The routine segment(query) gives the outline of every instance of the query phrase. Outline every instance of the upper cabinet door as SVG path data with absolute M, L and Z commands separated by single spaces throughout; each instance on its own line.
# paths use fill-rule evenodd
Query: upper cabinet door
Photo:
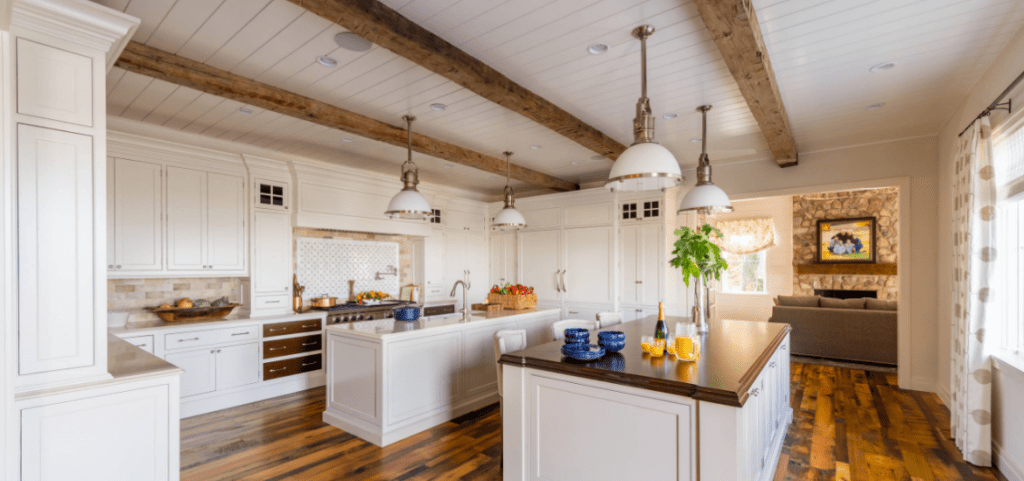
M 17 127 L 18 270 L 18 310 L 19 374 L 28 374 L 94 365 L 94 322 L 103 322 L 95 318 L 94 281 L 95 272 L 94 177 L 93 139 L 89 136 L 24 125 Z
M 613 248 L 614 242 L 612 226 L 593 227 L 569 229 L 563 230 L 565 259 L 562 288 L 566 293 L 566 301 L 572 302 L 613 303 L 613 282 L 614 277 Z
M 639 264 L 640 258 L 638 236 L 638 226 L 634 225 L 621 227 L 620 246 L 621 250 L 622 304 L 636 304 L 640 302 L 640 293 L 643 281 Z
M 639 235 L 637 241 L 639 245 L 637 263 L 640 269 L 638 276 L 641 282 L 638 286 L 637 293 L 638 297 L 637 302 L 644 304 L 654 304 L 662 300 L 662 276 L 667 267 L 667 261 L 663 262 L 662 247 L 665 243 L 663 236 L 663 226 L 659 224 L 648 224 L 637 227 Z
M 168 166 L 166 188 L 168 270 L 191 270 L 200 271 L 206 269 L 207 264 L 206 247 L 207 204 L 207 172 Z
M 160 271 L 163 263 L 162 226 L 163 191 L 162 186 L 162 165 L 119 158 L 114 160 L 109 167 L 113 169 L 113 218 L 107 221 L 114 223 L 114 237 L 108 241 L 114 243 L 114 257 L 108 260 L 114 271 Z
M 252 279 L 255 293 L 286 293 L 290 291 L 292 280 L 292 232 L 291 219 L 288 214 L 282 213 L 256 211 L 254 215 L 253 235 L 254 251 Z
M 504 234 L 504 255 L 502 260 L 504 277 L 506 283 L 510 283 L 514 284 L 518 283 L 518 266 L 516 261 L 517 257 L 516 240 L 516 233 Z
M 521 284 L 533 287 L 539 301 L 561 301 L 561 271 L 562 267 L 561 258 L 561 232 L 557 230 L 519 232 L 519 258 L 522 264 Z
M 239 176 L 209 173 L 207 186 L 208 218 L 208 250 L 207 261 L 208 269 L 223 271 L 240 271 L 246 268 L 246 239 L 244 223 L 245 213 L 245 179 Z
M 492 233 L 490 240 L 490 284 L 502 286 L 507 282 L 504 267 L 504 261 L 505 241 L 508 236 L 501 234 L 496 234 Z
M 457 280 L 464 280 L 468 254 L 466 251 L 466 232 L 448 231 L 444 233 L 444 241 L 445 247 L 444 251 L 445 269 L 444 286 L 452 286 Z M 461 307 L 461 294 L 457 291 L 456 299 L 458 307 Z
M 93 67 L 91 58 L 27 40 L 19 37 L 17 43 L 17 109 L 18 113 L 91 127 L 93 123 Z
M 488 243 L 485 234 L 467 233 L 465 240 L 465 252 L 464 263 L 465 269 L 469 271 L 469 277 L 470 287 L 468 295 L 471 302 L 480 302 L 481 298 L 485 300 L 492 284 L 489 283 Z

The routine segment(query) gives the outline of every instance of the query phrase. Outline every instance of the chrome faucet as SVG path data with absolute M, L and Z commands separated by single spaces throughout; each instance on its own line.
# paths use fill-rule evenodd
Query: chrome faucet
M 471 287 L 471 283 L 469 281 L 469 271 L 464 269 L 464 280 L 458 280 L 454 283 L 453 288 L 450 294 L 450 297 L 454 297 L 457 289 L 461 284 L 463 295 L 463 306 L 462 311 L 463 317 L 463 321 L 468 321 L 471 316 L 470 306 L 468 302 L 468 291 Z

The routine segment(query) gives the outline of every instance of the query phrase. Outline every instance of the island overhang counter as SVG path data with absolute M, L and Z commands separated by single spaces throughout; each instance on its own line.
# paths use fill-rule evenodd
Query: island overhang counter
M 703 339 L 700 359 L 694 362 L 679 361 L 672 355 L 656 358 L 642 352 L 641 336 L 653 335 L 656 321 L 653 317 L 606 328 L 626 332 L 626 348 L 591 362 L 577 362 L 562 356 L 559 343 L 547 343 L 503 355 L 503 459 L 504 480 L 611 480 L 634 479 L 671 480 L 755 481 L 772 479 L 793 412 L 789 404 L 789 325 L 746 321 L 715 321 Z M 685 318 L 666 318 L 670 333 L 677 322 L 690 322 Z
M 560 319 L 560 309 L 537 308 L 514 311 L 477 312 L 467 321 L 458 316 L 407 321 L 385 319 L 334 324 L 325 328 L 327 400 L 323 417 L 324 421 L 379 446 L 385 446 L 477 409 L 499 402 L 493 338 L 495 332 L 506 329 L 526 329 L 529 346 L 551 341 L 551 325 Z

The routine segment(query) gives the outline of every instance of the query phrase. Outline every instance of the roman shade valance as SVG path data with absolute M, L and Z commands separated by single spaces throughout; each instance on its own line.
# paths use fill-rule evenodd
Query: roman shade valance
M 723 233 L 723 238 L 716 240 L 719 247 L 726 252 L 737 255 L 743 255 L 757 252 L 767 249 L 776 245 L 776 238 L 774 222 L 769 216 L 761 218 L 756 218 L 733 220 L 724 220 L 717 222 L 716 227 Z

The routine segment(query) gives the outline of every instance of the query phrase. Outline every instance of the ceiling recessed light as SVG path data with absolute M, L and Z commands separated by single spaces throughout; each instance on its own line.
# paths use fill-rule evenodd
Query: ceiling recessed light
M 590 158 L 592 160 L 601 160 L 605 159 L 605 157 L 601 155 L 595 155 Z
M 703 139 L 701 138 L 693 138 L 689 140 L 691 141 L 689 142 L 694 143 L 698 143 L 702 142 Z
M 611 48 L 607 44 L 601 43 L 596 43 L 588 47 L 588 53 L 595 55 L 599 55 L 606 52 Z
M 364 52 L 368 50 L 372 47 L 372 43 L 357 34 L 350 32 L 343 32 L 335 35 L 334 40 L 339 47 L 344 49 L 356 52 Z
M 344 142 L 353 142 L 354 140 L 354 138 L 347 137 L 340 139 Z
M 242 107 L 238 109 L 238 113 L 245 115 L 250 115 L 254 113 L 254 111 L 250 109 L 245 107 Z
M 886 62 L 871 67 L 869 70 L 871 72 L 875 72 L 875 73 L 888 71 L 893 69 L 897 66 L 895 62 Z
M 879 109 L 885 106 L 886 105 L 883 101 L 878 103 L 871 104 L 867 106 L 866 105 L 866 110 L 874 110 Z
M 338 61 L 332 57 L 325 55 L 317 57 L 317 62 L 326 67 L 334 68 L 338 66 Z
M 430 109 L 437 111 L 442 111 L 446 110 L 447 106 L 444 104 L 438 103 L 434 103 L 430 105 Z
M 578 165 L 581 163 L 578 161 L 573 161 L 569 163 L 572 165 Z
M 665 119 L 674 119 L 678 117 L 679 116 L 675 113 L 666 113 L 668 114 L 664 114 L 663 117 Z
M 542 148 L 542 146 L 540 145 L 531 145 L 530 148 L 534 150 L 538 150 Z

